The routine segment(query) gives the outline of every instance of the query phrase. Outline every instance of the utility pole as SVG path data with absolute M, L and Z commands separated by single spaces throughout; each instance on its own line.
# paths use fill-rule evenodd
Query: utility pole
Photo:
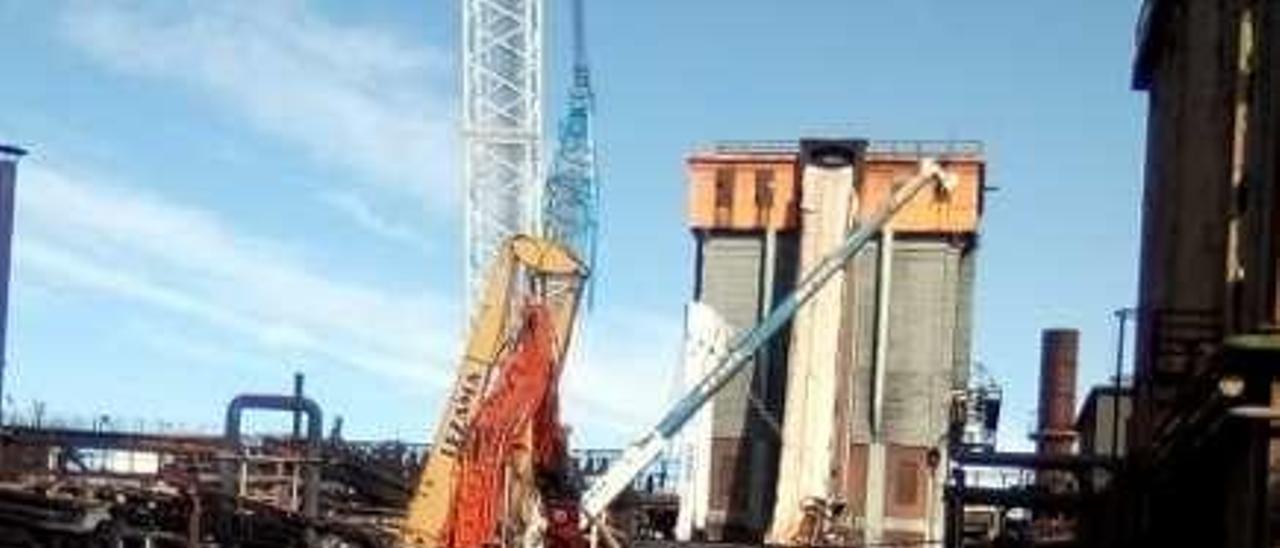
M 1114 315 L 1117 320 L 1117 341 L 1114 378 L 1113 377 L 1114 390 L 1112 401 L 1113 420 L 1112 425 L 1111 455 L 1114 459 L 1119 457 L 1119 442 L 1121 397 L 1123 365 L 1125 359 L 1127 324 L 1130 318 L 1137 314 L 1137 309 L 1130 307 L 1115 310 Z

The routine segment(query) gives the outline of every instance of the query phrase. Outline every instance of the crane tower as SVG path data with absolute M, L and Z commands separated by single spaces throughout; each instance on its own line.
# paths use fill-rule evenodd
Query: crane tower
M 560 123 L 556 152 L 547 184 L 543 207 L 545 236 L 569 248 L 584 261 L 589 272 L 594 272 L 597 228 L 598 193 L 595 148 L 592 127 L 594 100 L 586 51 L 583 0 L 572 0 L 573 58 L 572 81 L 569 91 L 567 108 Z
M 488 265 L 508 238 L 518 233 L 536 233 L 541 224 L 542 148 L 542 102 L 543 0 L 462 0 L 462 98 L 463 176 L 466 195 L 466 250 L 467 316 L 469 320 Z

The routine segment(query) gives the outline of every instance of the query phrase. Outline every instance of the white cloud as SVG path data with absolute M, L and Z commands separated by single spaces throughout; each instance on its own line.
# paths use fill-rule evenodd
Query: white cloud
M 447 211 L 458 201 L 454 181 L 453 102 L 445 52 L 396 38 L 384 30 L 335 24 L 308 10 L 304 2 L 279 0 L 166 3 L 76 2 L 66 8 L 62 23 L 64 37 L 104 66 L 126 73 L 181 83 L 229 108 L 261 132 L 297 146 L 320 163 L 340 166 L 392 189 L 406 192 Z
M 567 419 L 583 426 L 589 426 L 588 433 L 618 441 L 626 440 L 650 427 L 677 394 L 676 374 L 680 366 L 682 322 L 679 311 L 673 311 L 672 316 L 632 309 L 602 309 L 586 318 L 587 326 L 578 334 L 586 340 L 567 367 L 562 383 L 568 397 L 565 403 Z
M 19 270 L 33 269 L 37 279 L 49 274 L 64 282 L 199 320 L 211 326 L 250 339 L 269 351 L 309 353 L 392 376 L 430 381 L 443 386 L 456 344 L 450 335 L 457 332 L 448 312 L 457 308 L 449 299 L 427 293 L 393 291 L 322 276 L 323 269 L 293 257 L 294 251 L 282 243 L 240 234 L 209 212 L 177 204 L 140 191 L 68 175 L 32 163 L 24 166 L 24 190 L 19 196 L 20 239 L 16 249 Z
M 416 229 L 409 224 L 396 220 L 381 212 L 357 194 L 350 192 L 327 192 L 320 195 L 320 200 L 344 215 L 358 226 L 379 237 L 423 249 L 427 243 L 426 232 L 423 228 Z
M 326 270 L 296 257 L 296 251 L 284 243 L 240 233 L 217 215 L 98 177 L 83 176 L 72 170 L 52 169 L 35 161 L 25 164 L 18 206 L 20 224 L 16 260 L 19 280 L 38 280 L 41 285 L 83 289 L 191 319 L 249 343 L 248 348 L 270 358 L 321 357 L 439 393 L 452 382 L 461 329 L 453 322 L 461 316 L 456 298 L 363 285 L 317 274 Z M 567 420 L 597 443 L 603 440 L 619 442 L 649 426 L 672 397 L 672 376 L 678 364 L 681 323 L 676 310 L 671 320 L 660 314 L 600 307 L 580 334 L 586 347 L 576 355 L 563 380 Z
M 447 53 L 370 28 L 334 24 L 313 12 L 300 0 L 192 0 L 176 2 L 69 2 L 61 20 L 62 37 L 99 64 L 120 73 L 179 86 L 209 100 L 256 131 L 293 146 L 317 162 L 341 168 L 372 186 L 331 188 L 318 197 L 369 232 L 391 240 L 427 244 L 412 225 L 377 208 L 388 200 L 417 199 L 450 218 L 459 201 L 453 123 L 454 103 Z M 245 350 L 269 355 L 310 354 L 437 390 L 451 383 L 459 342 L 460 302 L 456 297 L 344 281 L 302 257 L 299 248 L 245 232 L 213 212 L 75 169 L 53 169 L 34 160 L 25 163 L 19 209 L 21 238 L 15 259 L 20 278 L 98 293 L 194 320 L 247 343 Z M 670 399 L 670 378 L 679 357 L 679 310 L 670 319 L 620 310 L 610 315 L 603 306 L 588 321 L 586 349 L 564 376 L 566 419 L 608 434 L 626 437 L 649 425 Z

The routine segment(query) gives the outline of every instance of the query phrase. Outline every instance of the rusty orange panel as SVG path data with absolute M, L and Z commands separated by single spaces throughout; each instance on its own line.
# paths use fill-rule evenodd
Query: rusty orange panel
M 930 472 L 927 462 L 928 448 L 892 445 L 888 445 L 886 454 L 884 505 L 886 515 L 894 518 L 920 519 L 925 517 L 926 507 L 926 499 L 929 495 Z
M 689 226 L 698 228 L 712 227 L 714 218 L 714 209 L 713 182 L 706 179 L 710 177 L 714 177 L 714 173 L 708 173 L 707 165 L 701 165 L 690 162 L 686 166 L 687 190 L 688 194 L 686 203 Z
M 926 537 L 923 533 L 912 531 L 901 531 L 890 529 L 886 529 L 883 534 L 883 541 L 885 546 L 921 546 L 926 544 Z
M 739 230 L 760 230 L 766 227 L 782 230 L 794 228 L 797 218 L 797 199 L 794 157 L 773 155 L 756 157 L 728 156 L 723 157 L 707 156 L 692 157 L 686 164 L 688 183 L 688 220 L 691 228 L 709 228 Z M 719 171 L 732 170 L 730 204 L 718 203 L 717 179 Z M 768 172 L 772 183 L 767 185 L 770 198 L 763 208 L 758 200 L 756 177 L 757 172 Z
M 932 233 L 976 233 L 981 212 L 980 206 L 983 171 L 983 165 L 977 161 L 952 161 L 944 164 L 944 168 L 956 177 L 958 185 L 948 194 L 927 189 L 919 194 L 903 208 L 889 225 L 898 232 Z M 859 212 L 860 218 L 865 218 L 887 199 L 895 184 L 905 180 L 916 174 L 918 167 L 916 163 L 907 161 L 878 161 L 873 158 L 865 165 L 859 197 L 861 201 Z
M 844 470 L 844 495 L 848 505 L 848 510 L 852 516 L 865 516 L 866 506 L 866 482 L 868 459 L 868 448 L 866 444 L 850 444 L 846 463 L 841 463 Z
M 795 156 L 786 154 L 701 154 L 690 157 L 686 164 L 688 187 L 688 225 L 695 229 L 760 230 L 768 226 L 780 231 L 797 227 L 800 186 Z M 981 158 L 944 160 L 943 166 L 957 177 L 957 187 L 947 194 L 927 190 L 921 193 L 898 214 L 890 226 L 899 232 L 937 234 L 976 234 L 981 214 L 981 195 L 985 170 Z M 873 154 L 863 165 L 859 190 L 860 205 L 858 214 L 862 219 L 871 214 L 887 197 L 894 185 L 916 174 L 918 167 L 917 162 L 901 157 L 877 157 Z M 765 169 L 773 174 L 771 207 L 763 213 L 757 203 L 755 172 Z M 717 203 L 717 172 L 731 169 L 731 191 Z

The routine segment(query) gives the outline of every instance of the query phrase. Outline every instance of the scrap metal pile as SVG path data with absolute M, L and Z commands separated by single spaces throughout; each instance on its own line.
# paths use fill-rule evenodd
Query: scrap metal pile
M 308 459 L 305 443 L 288 437 L 262 438 L 237 447 L 221 436 L 152 435 L 88 430 L 10 427 L 4 432 L 0 469 L 0 547 L 71 546 L 208 546 L 283 547 L 304 545 L 308 538 L 332 546 L 389 546 L 388 524 L 402 516 L 423 447 L 391 442 L 373 443 L 347 442 L 335 436 L 322 444 L 318 458 Z M 321 511 L 309 516 L 303 509 L 303 493 L 314 486 Z M 303 471 L 310 464 L 320 464 L 319 485 L 309 486 Z M 225 490 L 229 478 L 235 492 Z

